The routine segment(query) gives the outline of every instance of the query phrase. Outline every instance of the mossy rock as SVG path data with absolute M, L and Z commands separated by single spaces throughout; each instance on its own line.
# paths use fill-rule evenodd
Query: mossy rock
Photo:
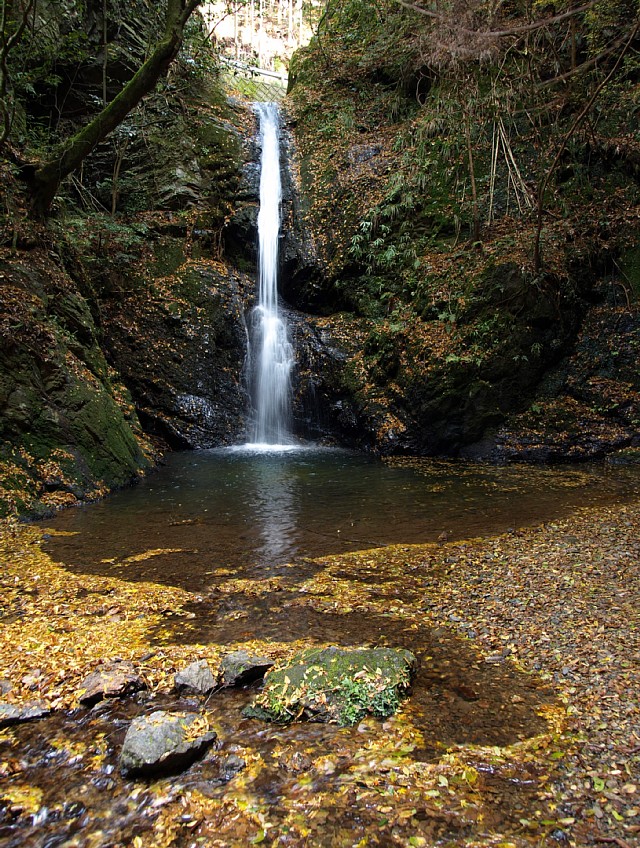
M 251 706 L 245 709 L 244 716 L 285 723 L 298 719 L 352 725 L 368 714 L 383 718 L 395 713 L 408 691 L 411 679 L 417 667 L 416 657 L 409 650 L 382 648 L 344 649 L 333 647 L 307 650 L 293 657 L 289 664 L 268 673 L 263 690 Z

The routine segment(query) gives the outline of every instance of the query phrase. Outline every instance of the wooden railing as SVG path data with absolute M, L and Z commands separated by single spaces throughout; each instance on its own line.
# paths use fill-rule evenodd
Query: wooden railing
M 286 95 L 288 80 L 287 74 L 259 68 L 227 57 L 219 56 L 223 71 L 223 77 L 226 87 L 231 91 L 236 91 L 243 96 L 254 101 L 279 101 Z

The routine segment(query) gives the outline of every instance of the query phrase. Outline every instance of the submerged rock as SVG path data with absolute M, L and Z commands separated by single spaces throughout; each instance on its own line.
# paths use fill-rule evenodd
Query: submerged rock
M 131 724 L 126 734 L 120 757 L 120 765 L 124 774 L 133 776 L 173 772 L 184 769 L 201 756 L 217 737 L 215 732 L 198 726 L 202 720 L 196 713 L 170 713 L 163 711 L 156 711 L 150 715 L 137 718 Z
M 174 676 L 174 682 L 177 689 L 190 691 L 199 694 L 205 695 L 212 691 L 216 686 L 216 680 L 212 673 L 206 660 L 200 660 L 192 663 Z
M 147 687 L 145 682 L 135 670 L 131 663 L 115 661 L 98 667 L 83 680 L 79 697 L 79 701 L 86 705 L 91 705 L 105 698 L 126 696 Z
M 18 705 L 5 703 L 0 703 L 0 728 L 14 724 L 39 719 L 48 716 L 52 711 L 46 704 L 38 702 L 30 702 L 22 705 Z
M 360 721 L 367 713 L 381 718 L 395 713 L 402 697 L 407 693 L 412 676 L 417 666 L 417 659 L 409 650 L 381 648 L 359 649 L 345 649 L 330 647 L 305 651 L 295 656 L 288 665 L 274 670 L 267 675 L 264 688 L 253 704 L 245 709 L 244 716 L 282 722 L 288 722 L 299 718 L 350 725 Z
M 270 658 L 252 655 L 242 649 L 226 655 L 221 662 L 221 685 L 225 687 L 240 686 L 248 684 L 263 677 L 268 670 L 273 667 L 274 663 Z

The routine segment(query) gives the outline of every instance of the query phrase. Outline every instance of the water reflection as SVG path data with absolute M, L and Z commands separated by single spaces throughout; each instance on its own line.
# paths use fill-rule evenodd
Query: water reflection
M 196 592 L 206 588 L 221 569 L 249 578 L 276 572 L 286 563 L 305 558 L 392 544 L 435 541 L 444 534 L 450 540 L 495 533 L 560 517 L 580 506 L 618 502 L 638 490 L 639 470 L 598 467 L 554 468 L 501 467 L 437 461 L 383 463 L 367 456 L 331 449 L 261 450 L 239 449 L 169 455 L 166 465 L 134 488 L 120 492 L 101 503 L 65 511 L 46 524 L 75 535 L 53 537 L 47 545 L 53 556 L 75 570 L 178 585 Z
M 253 487 L 253 494 L 248 499 L 255 510 L 254 518 L 261 541 L 256 540 L 256 556 L 259 563 L 266 564 L 285 562 L 295 556 L 295 539 L 298 522 L 298 511 L 296 507 L 296 479 L 293 466 L 280 456 L 263 457 L 261 462 L 252 463 L 249 468 L 248 481 Z

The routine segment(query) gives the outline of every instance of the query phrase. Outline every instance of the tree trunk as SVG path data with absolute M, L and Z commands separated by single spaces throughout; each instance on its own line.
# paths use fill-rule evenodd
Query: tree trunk
M 153 90 L 159 78 L 166 74 L 181 45 L 186 22 L 201 0 L 169 0 L 166 15 L 164 37 L 155 47 L 149 57 L 116 97 L 91 121 L 65 144 L 57 156 L 36 168 L 32 178 L 32 212 L 41 218 L 46 215 L 63 179 L 79 168 L 84 160 L 106 136 L 116 128 L 145 95 Z

